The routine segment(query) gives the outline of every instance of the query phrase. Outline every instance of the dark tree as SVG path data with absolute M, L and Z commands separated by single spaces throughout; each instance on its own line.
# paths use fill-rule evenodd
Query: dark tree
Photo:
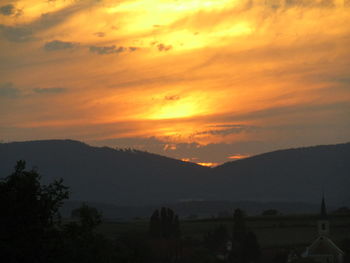
M 247 263 L 248 262 L 257 262 L 261 254 L 260 247 L 255 234 L 247 229 L 245 222 L 245 216 L 243 211 L 237 208 L 234 213 L 233 220 L 232 243 L 232 249 L 229 258 L 231 262 Z
M 151 237 L 155 238 L 159 238 L 161 235 L 161 223 L 160 219 L 159 210 L 155 210 L 150 219 L 149 233 Z
M 180 248 L 180 225 L 178 216 L 169 208 L 162 207 L 159 213 L 159 210 L 155 210 L 150 219 L 149 229 L 149 233 L 151 238 L 151 248 L 155 257 L 153 261 L 156 262 L 177 262 L 178 260 Z
M 7 262 L 54 262 L 60 242 L 60 235 L 59 228 L 61 224 L 60 218 L 58 210 L 63 204 L 63 200 L 68 198 L 68 188 L 64 186 L 62 180 L 55 181 L 47 186 L 40 183 L 40 176 L 37 171 L 33 169 L 29 171 L 25 171 L 25 161 L 18 161 L 14 173 L 0 181 L 0 249 L 2 261 Z
M 179 219 L 172 209 L 163 207 L 159 210 L 155 210 L 152 215 L 150 219 L 149 228 L 149 233 L 152 238 L 160 238 L 160 237 L 165 239 L 174 238 L 180 237 L 180 228 Z
M 101 222 L 102 216 L 101 214 L 96 208 L 88 206 L 87 204 L 83 203 L 81 207 L 74 210 L 73 210 L 71 214 L 72 218 L 80 219 L 79 220 L 80 224 L 84 231 L 91 231 L 95 229 Z
M 244 240 L 246 236 L 247 232 L 247 230 L 245 222 L 245 215 L 242 209 L 235 209 L 233 217 L 233 223 L 232 236 L 233 242 L 235 242 L 242 243 Z
M 101 223 L 102 217 L 98 210 L 83 203 L 81 207 L 72 211 L 72 217 L 78 220 L 77 221 L 69 223 L 64 226 L 64 231 L 63 258 L 62 262 L 82 262 L 87 263 L 106 262 L 115 262 L 117 257 L 116 253 L 117 251 L 115 245 L 110 240 L 95 232 L 96 227 Z

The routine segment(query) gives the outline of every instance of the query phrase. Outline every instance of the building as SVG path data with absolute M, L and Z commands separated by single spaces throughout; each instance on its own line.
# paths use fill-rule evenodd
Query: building
M 305 259 L 310 259 L 318 263 L 343 263 L 344 253 L 330 238 L 330 224 L 329 219 L 327 215 L 326 206 L 324 197 L 322 197 L 321 211 L 319 219 L 317 222 L 318 232 L 318 236 L 314 242 L 310 246 L 306 248 L 305 252 L 300 256 Z

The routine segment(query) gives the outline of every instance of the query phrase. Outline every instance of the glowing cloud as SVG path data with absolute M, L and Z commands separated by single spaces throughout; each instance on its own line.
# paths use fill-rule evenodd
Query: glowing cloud
M 234 155 L 232 155 L 228 157 L 228 159 L 235 160 L 239 160 L 244 159 L 250 157 L 250 155 L 236 154 Z
M 349 86 L 350 62 L 350 5 L 341 0 L 327 1 L 316 0 L 298 1 L 276 0 L 265 1 L 255 0 L 87 0 L 82 1 L 4 0 L 0 6 L 0 113 L 0 136 L 6 140 L 24 140 L 58 138 L 70 138 L 91 141 L 100 141 L 118 138 L 156 138 L 164 143 L 159 148 L 160 153 L 181 159 L 187 156 L 202 156 L 197 160 L 190 160 L 199 163 L 214 163 L 240 159 L 247 156 L 231 154 L 237 152 L 253 154 L 261 151 L 283 147 L 349 141 L 350 90 Z M 243 144 L 249 146 L 251 142 L 267 143 L 268 147 L 246 149 L 225 149 L 220 160 L 215 160 L 209 146 Z M 177 154 L 182 144 L 191 145 L 201 145 L 188 150 L 192 154 Z

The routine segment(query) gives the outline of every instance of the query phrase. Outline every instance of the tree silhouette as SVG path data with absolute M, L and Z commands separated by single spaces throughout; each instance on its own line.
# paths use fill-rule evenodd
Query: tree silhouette
M 85 231 L 91 231 L 95 229 L 101 222 L 102 218 L 101 214 L 96 208 L 88 206 L 87 204 L 83 203 L 81 207 L 76 209 L 75 209 L 71 212 L 72 218 L 76 218 L 79 219 L 80 225 L 83 229 Z
M 115 262 L 117 257 L 115 248 L 113 243 L 102 235 L 97 233 L 94 231 L 101 222 L 102 217 L 98 210 L 83 203 L 81 207 L 72 211 L 72 217 L 79 220 L 77 221 L 68 223 L 64 226 L 64 230 L 63 259 L 64 262 L 82 262 L 86 263 L 105 262 Z
M 152 238 L 163 238 L 167 239 L 172 238 L 176 238 L 180 237 L 180 228 L 179 219 L 172 209 L 164 207 L 162 207 L 159 213 L 159 210 L 155 210 L 152 215 L 150 219 L 149 229 L 149 233 Z
M 245 222 L 245 216 L 244 212 L 240 209 L 235 209 L 233 217 L 233 223 L 232 236 L 233 242 L 242 243 L 244 240 L 246 236 L 247 232 L 247 230 Z
M 256 262 L 260 257 L 261 252 L 260 247 L 255 234 L 247 229 L 245 222 L 245 215 L 243 211 L 239 209 L 236 209 L 233 216 L 233 220 L 232 243 L 232 249 L 229 258 L 231 262 L 247 263 L 248 262 Z
M 52 257 L 56 255 L 60 236 L 59 229 L 61 222 L 58 210 L 63 205 L 63 200 L 68 198 L 68 188 L 63 185 L 62 179 L 47 185 L 40 184 L 40 176 L 35 169 L 28 171 L 25 170 L 26 165 L 25 161 L 18 161 L 15 167 L 14 173 L 4 179 L 0 183 L 0 251 L 3 262 L 49 262 Z
M 151 246 L 154 252 L 154 262 L 177 262 L 179 256 L 181 243 L 180 236 L 180 226 L 179 219 L 172 209 L 163 207 L 159 210 L 155 210 L 152 215 L 150 219 L 149 228 L 149 233 L 151 240 Z
M 155 210 L 150 219 L 150 224 L 149 228 L 150 236 L 154 238 L 158 238 L 161 237 L 161 223 L 160 219 L 159 210 Z

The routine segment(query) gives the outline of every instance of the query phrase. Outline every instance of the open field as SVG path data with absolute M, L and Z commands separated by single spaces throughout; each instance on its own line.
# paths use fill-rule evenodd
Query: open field
M 302 215 L 298 216 L 269 216 L 247 217 L 247 226 L 255 232 L 262 247 L 284 247 L 305 246 L 311 243 L 317 236 L 317 216 L 311 215 Z M 189 237 L 197 239 L 202 239 L 205 234 L 221 224 L 225 225 L 231 232 L 232 223 L 232 219 L 228 218 L 220 219 L 217 218 L 213 219 L 189 220 L 181 220 L 181 229 L 183 237 Z M 148 227 L 148 220 L 135 220 L 128 222 L 105 222 L 99 227 L 98 231 L 107 236 L 113 238 L 125 234 L 147 235 Z M 331 227 L 331 237 L 335 242 L 339 244 L 345 239 L 350 237 L 350 215 L 334 215 L 330 217 Z

